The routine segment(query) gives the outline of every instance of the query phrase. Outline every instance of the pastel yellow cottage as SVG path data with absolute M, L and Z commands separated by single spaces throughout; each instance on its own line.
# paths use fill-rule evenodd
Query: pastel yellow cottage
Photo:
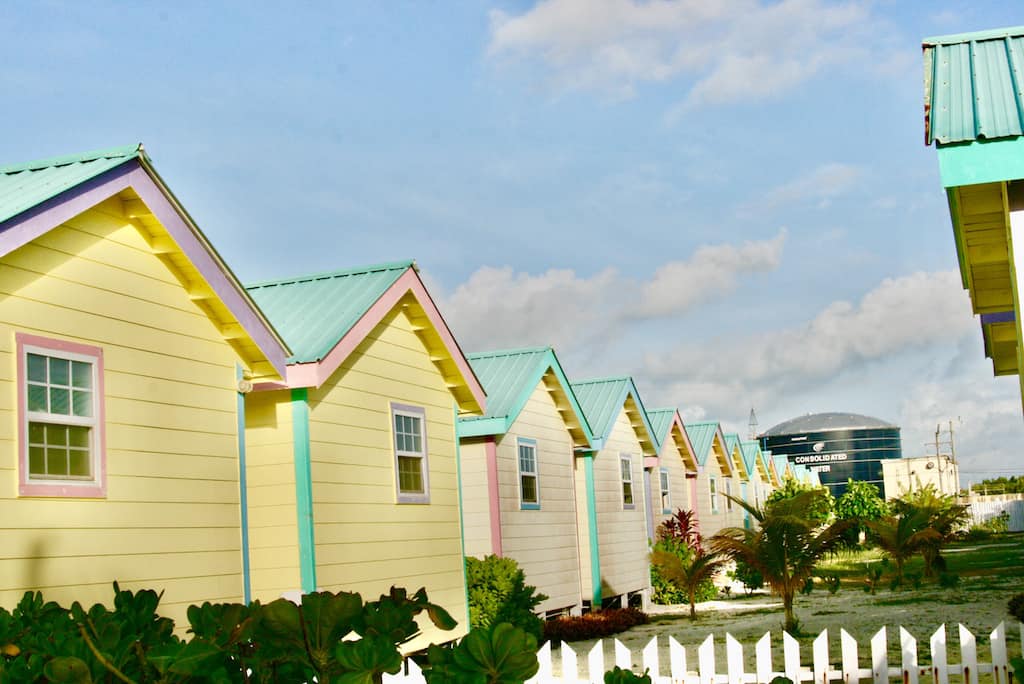
M 426 623 L 423 637 L 409 645 L 411 649 L 457 637 L 466 631 L 468 618 L 461 529 L 456 415 L 481 413 L 485 406 L 484 392 L 410 261 L 250 285 L 249 292 L 292 348 L 284 381 L 258 384 L 245 400 L 252 594 L 259 600 L 318 589 L 357 591 L 372 600 L 394 585 L 414 590 L 425 586 L 432 601 L 445 607 L 461 624 L 455 632 L 439 632 Z
M 461 446 L 466 555 L 483 557 L 491 554 L 515 559 L 531 584 L 548 597 L 536 610 L 543 615 L 579 612 L 582 605 L 579 549 L 577 535 L 576 454 L 591 448 L 590 428 L 553 350 L 548 347 L 471 354 L 467 357 L 487 393 L 487 412 L 483 417 L 461 417 L 458 424 Z
M 701 535 L 706 538 L 712 536 L 722 528 L 734 525 L 727 509 L 727 501 L 723 495 L 728 481 L 730 490 L 734 467 L 728 453 L 724 437 L 718 422 L 695 422 L 684 424 L 693 445 L 695 457 L 698 465 L 697 490 L 697 508 L 699 515 Z
M 139 144 L 127 147 L 0 168 L 0 517 L 4 528 L 0 556 L 0 604 L 10 608 L 26 590 L 41 590 L 47 600 L 110 603 L 114 579 L 125 588 L 163 590 L 162 612 L 182 625 L 187 604 L 203 601 L 239 601 L 245 598 L 243 520 L 246 511 L 240 486 L 239 374 L 262 382 L 282 379 L 288 350 L 158 174 Z
M 747 500 L 750 475 L 744 462 L 738 433 L 724 434 L 727 452 L 729 454 L 731 469 L 733 474 L 731 478 L 725 479 L 726 494 L 743 501 Z M 750 527 L 750 517 L 748 512 L 741 506 L 727 497 L 725 503 L 728 525 Z
M 611 603 L 626 604 L 634 598 L 647 605 L 650 595 L 650 580 L 648 542 L 653 535 L 653 521 L 645 484 L 649 479 L 651 470 L 657 470 L 659 448 L 642 402 L 631 377 L 619 377 L 573 382 L 572 388 L 592 429 L 593 438 L 590 451 L 583 453 L 577 461 L 576 486 L 582 590 L 585 608 Z
M 647 415 L 654 431 L 655 439 L 660 446 L 658 475 L 652 478 L 652 504 L 655 528 L 670 518 L 679 510 L 694 511 L 698 517 L 700 512 L 696 512 L 698 468 L 693 448 L 678 410 L 672 407 L 648 410 Z
M 741 450 L 745 467 L 749 475 L 749 480 L 746 501 L 757 508 L 761 508 L 773 489 L 770 468 L 757 440 L 745 440 L 740 443 Z

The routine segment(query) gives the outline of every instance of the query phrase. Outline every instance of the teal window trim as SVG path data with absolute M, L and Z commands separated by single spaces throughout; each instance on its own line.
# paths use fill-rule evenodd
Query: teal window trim
M 312 491 L 308 393 L 306 388 L 294 388 L 291 393 L 293 425 L 293 450 L 294 458 L 298 533 L 301 588 L 304 593 L 314 592 L 317 588 Z
M 598 536 L 595 482 L 593 463 L 594 454 L 592 452 L 584 455 L 584 466 L 587 506 L 588 506 L 588 533 L 590 545 L 591 575 L 592 591 L 591 606 L 596 609 L 602 605 L 602 580 Z
M 536 440 L 528 438 L 516 437 L 516 455 L 518 475 L 520 510 L 541 510 L 540 493 L 539 460 Z M 523 491 L 524 487 L 524 478 L 533 478 L 535 497 L 535 501 L 524 501 Z M 522 451 L 523 447 L 532 450 L 533 470 L 523 470 L 523 458 Z
M 242 565 L 243 585 L 243 599 L 245 604 L 249 604 L 252 600 L 251 591 L 251 574 L 247 490 L 246 438 L 245 425 L 245 394 L 237 392 L 237 432 L 239 463 L 239 475 Z M 242 369 L 240 365 L 236 367 L 236 379 L 240 385 L 244 378 Z

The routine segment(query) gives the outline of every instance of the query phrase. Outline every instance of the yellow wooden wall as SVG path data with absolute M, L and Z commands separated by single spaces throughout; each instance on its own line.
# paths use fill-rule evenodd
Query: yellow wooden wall
M 322 387 L 309 391 L 314 530 L 319 589 L 357 591 L 367 599 L 375 599 L 395 584 L 413 590 L 425 585 L 430 599 L 446 608 L 460 624 L 454 632 L 438 632 L 421 619 L 425 637 L 408 648 L 458 637 L 466 631 L 467 610 L 459 511 L 453 396 L 401 306 L 397 304 Z M 393 444 L 390 408 L 391 401 L 425 408 L 430 497 L 430 504 L 396 504 Z
M 490 519 L 490 501 L 487 476 L 487 459 L 485 438 L 475 437 L 462 440 L 460 448 L 461 462 L 461 482 L 463 501 L 463 517 L 465 548 L 466 555 L 482 558 L 493 553 Z
M 253 598 L 265 602 L 278 598 L 286 591 L 301 589 L 298 542 L 295 476 L 293 449 L 292 413 L 289 389 L 269 392 L 257 392 L 246 395 L 246 450 L 251 586 Z
M 602 593 L 605 598 L 645 589 L 650 585 L 643 474 L 643 451 L 624 409 L 619 414 L 602 450 L 594 457 L 594 473 L 599 549 L 602 580 Z M 632 454 L 634 509 L 623 510 L 620 473 L 620 454 Z M 591 596 L 592 590 L 589 561 L 581 578 L 584 598 Z M 583 500 L 580 532 L 586 532 L 585 499 Z M 578 464 L 577 485 L 583 480 L 583 461 Z M 589 547 L 580 544 L 581 559 L 589 557 Z M 579 489 L 579 495 L 585 497 L 585 489 Z
M 690 488 L 685 476 L 686 468 L 679 450 L 686 448 L 677 428 L 673 426 L 661 447 L 658 472 L 663 467 L 668 468 L 670 485 L 671 513 L 665 515 L 662 511 L 660 492 L 660 473 L 656 476 L 652 472 L 652 493 L 655 527 L 672 517 L 678 509 L 689 510 L 693 508 L 690 498 Z
M 725 481 L 719 459 L 721 452 L 717 438 L 704 466 L 699 471 L 697 482 L 697 495 L 701 535 L 706 539 L 712 536 L 721 529 L 732 524 L 727 516 L 726 501 L 724 497 Z M 716 510 L 711 509 L 711 502 L 709 485 L 712 477 L 716 477 L 718 493 L 718 506 Z
M 577 545 L 576 510 L 573 476 L 573 445 L 566 424 L 542 381 L 534 390 L 526 405 L 507 433 L 499 439 L 497 448 L 503 555 L 516 560 L 525 573 L 526 580 L 549 598 L 535 609 L 545 611 L 577 607 L 580 603 L 580 568 Z M 521 437 L 536 440 L 539 474 L 540 510 L 520 510 L 517 440 Z
M 187 604 L 203 601 L 236 601 L 242 598 L 235 374 L 237 357 L 120 210 L 117 200 L 85 212 L 0 260 L 0 550 L 0 605 L 12 607 L 26 589 L 42 590 L 47 600 L 111 603 L 113 579 L 126 588 L 165 591 L 160 611 L 183 626 Z M 27 498 L 18 496 L 15 332 L 24 332 L 102 347 L 104 354 L 108 496 L 104 499 Z

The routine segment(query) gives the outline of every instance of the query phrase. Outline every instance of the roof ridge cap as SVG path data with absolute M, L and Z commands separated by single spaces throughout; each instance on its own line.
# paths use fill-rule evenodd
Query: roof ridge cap
M 415 268 L 415 260 L 389 262 L 338 270 L 271 280 L 258 281 L 244 285 L 245 289 L 250 290 L 260 288 L 295 284 L 343 277 L 367 273 L 394 270 L 405 270 L 409 268 Z
M 82 153 L 56 156 L 8 165 L 0 166 L 0 173 L 9 174 L 39 170 L 56 166 L 62 166 L 93 161 L 100 159 L 112 159 L 121 157 L 128 158 L 144 153 L 142 142 L 138 144 L 89 151 Z
M 482 358 L 502 356 L 523 355 L 531 353 L 537 353 L 546 352 L 553 349 L 549 346 L 533 347 L 515 348 L 501 349 L 482 352 L 471 352 L 466 354 L 466 358 Z

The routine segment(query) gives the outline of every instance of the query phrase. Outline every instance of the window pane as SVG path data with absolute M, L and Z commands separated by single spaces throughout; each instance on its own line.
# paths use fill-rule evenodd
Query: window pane
M 631 465 L 629 461 L 625 459 L 621 459 L 621 476 L 624 481 L 631 480 Z
M 521 472 L 536 473 L 537 470 L 536 465 L 535 451 L 532 447 L 520 445 L 519 450 L 519 463 Z
M 29 443 L 40 445 L 45 444 L 45 429 L 44 424 L 38 423 L 31 423 L 30 421 L 29 426 L 28 435 Z
M 92 392 L 86 391 L 74 390 L 72 393 L 72 404 L 73 415 L 81 417 L 92 417 Z
M 46 473 L 52 476 L 67 475 L 68 471 L 67 457 L 67 453 L 66 449 L 61 447 L 51 448 L 46 449 Z
M 89 427 L 73 426 L 68 426 L 68 444 L 73 447 L 85 448 L 89 448 Z
M 62 415 L 70 415 L 70 391 L 66 389 L 51 387 L 49 391 L 50 405 L 50 413 Z
M 399 491 L 403 493 L 424 493 L 421 463 L 421 459 L 416 457 L 398 456 L 399 478 Z
M 59 385 L 70 386 L 70 361 L 65 359 L 53 358 L 49 358 L 49 383 Z
M 623 482 L 623 502 L 625 505 L 629 505 L 633 504 L 632 485 L 628 482 Z
M 45 450 L 41 447 L 29 446 L 29 471 L 30 475 L 45 475 Z
M 91 475 L 90 470 L 90 461 L 88 451 L 76 450 L 70 450 L 70 475 L 78 477 L 88 477 Z
M 31 353 L 27 355 L 27 370 L 28 380 L 33 382 L 46 383 L 47 379 L 47 372 L 46 357 Z
M 418 434 L 414 434 L 412 437 L 412 451 L 418 452 L 422 452 L 422 447 L 421 436 Z
M 536 477 L 525 475 L 521 477 L 522 499 L 523 503 L 537 503 L 538 499 L 537 496 Z
M 92 365 L 86 362 L 74 361 L 72 364 L 72 382 L 74 387 L 82 389 L 91 389 L 92 385 Z
M 46 425 L 46 444 L 49 446 L 63 446 L 67 445 L 67 427 L 62 425 Z
M 27 410 L 32 411 L 38 411 L 47 412 L 47 391 L 46 386 L 29 384 L 27 388 Z

